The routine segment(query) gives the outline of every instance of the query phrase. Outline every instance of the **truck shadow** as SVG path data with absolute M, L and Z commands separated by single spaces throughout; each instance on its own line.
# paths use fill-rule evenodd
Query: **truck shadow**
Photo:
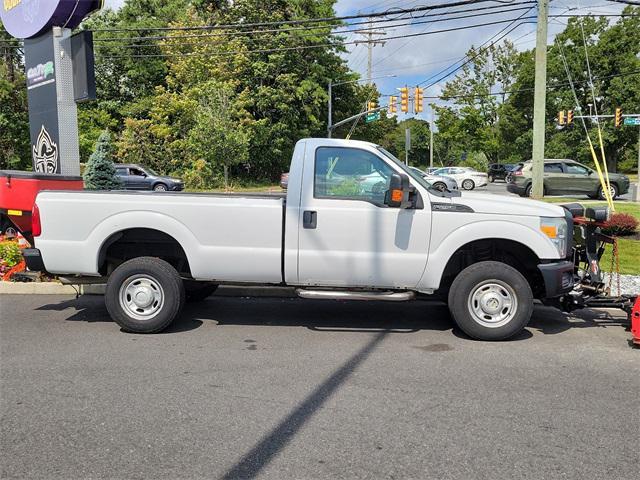
M 206 322 L 214 322 L 221 326 L 228 325 L 303 327 L 319 332 L 367 332 L 384 331 L 392 333 L 413 333 L 424 330 L 443 331 L 451 330 L 454 335 L 460 338 L 469 339 L 464 333 L 455 327 L 445 304 L 432 301 L 417 301 L 399 305 L 391 302 L 371 302 L 316 300 L 306 300 L 291 298 L 247 298 L 214 296 L 202 302 L 186 305 L 181 315 L 163 334 L 168 334 L 196 330 Z M 626 318 L 619 313 L 614 315 L 609 311 L 589 309 L 567 314 L 553 308 L 536 305 L 532 319 L 527 329 L 510 341 L 525 340 L 533 336 L 532 332 L 554 335 L 576 328 L 601 328 L 626 326 Z M 70 311 L 65 321 L 98 322 L 112 322 L 104 305 L 103 296 L 86 296 L 43 305 L 35 309 L 42 311 Z

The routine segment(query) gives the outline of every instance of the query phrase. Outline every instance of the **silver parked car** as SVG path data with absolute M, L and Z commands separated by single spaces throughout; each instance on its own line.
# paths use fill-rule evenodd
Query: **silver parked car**
M 416 173 L 420 175 L 435 189 L 441 191 L 453 191 L 458 190 L 458 186 L 456 181 L 450 177 L 430 174 L 422 170 L 415 167 L 408 167 Z

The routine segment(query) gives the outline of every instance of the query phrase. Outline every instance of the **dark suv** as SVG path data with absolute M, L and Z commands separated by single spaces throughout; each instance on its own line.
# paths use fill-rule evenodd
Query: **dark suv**
M 507 176 L 516 165 L 510 164 L 506 164 L 494 163 L 489 165 L 488 172 L 488 178 L 489 182 L 493 182 L 496 180 L 506 180 Z
M 116 164 L 116 175 L 122 180 L 125 189 L 136 190 L 173 191 L 182 191 L 185 185 L 181 179 L 159 175 L 149 168 L 134 164 Z
M 598 174 L 592 169 L 572 160 L 562 159 L 544 159 L 544 167 L 543 186 L 545 195 L 586 195 L 591 198 L 605 199 L 605 195 L 600 183 Z M 507 187 L 507 191 L 523 196 L 531 196 L 532 184 L 532 163 L 528 160 L 523 166 L 511 173 Z M 615 173 L 609 173 L 609 180 L 611 197 L 615 198 L 620 195 L 627 193 L 629 189 L 630 181 L 627 176 Z

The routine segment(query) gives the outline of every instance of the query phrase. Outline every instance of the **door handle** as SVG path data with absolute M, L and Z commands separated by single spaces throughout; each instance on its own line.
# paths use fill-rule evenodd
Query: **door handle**
M 303 214 L 303 228 L 308 229 L 316 229 L 317 225 L 317 212 L 315 211 L 304 211 Z

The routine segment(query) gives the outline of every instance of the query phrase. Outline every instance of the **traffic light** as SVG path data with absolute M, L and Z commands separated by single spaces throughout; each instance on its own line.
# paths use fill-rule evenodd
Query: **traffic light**
M 565 125 L 565 111 L 563 110 L 564 111 L 560 111 L 558 115 L 558 124 L 561 125 Z
M 414 106 L 414 110 L 416 114 L 422 112 L 423 110 L 423 92 L 424 92 L 423 88 L 417 87 L 415 89 Z
M 369 101 L 367 104 L 367 111 L 370 111 L 376 109 L 376 102 L 374 101 Z
M 623 121 L 622 116 L 622 112 L 621 108 L 616 108 L 615 113 L 615 127 L 619 127 L 622 125 Z
M 574 113 L 573 110 L 568 110 L 567 112 L 566 123 L 567 125 L 571 125 L 573 122 Z
M 395 96 L 390 96 L 389 101 L 388 112 L 391 113 L 397 113 L 397 97 Z
M 407 87 L 403 87 L 399 89 L 401 93 L 400 95 L 401 103 L 400 101 L 401 107 L 401 111 L 406 113 L 409 109 L 409 88 Z

